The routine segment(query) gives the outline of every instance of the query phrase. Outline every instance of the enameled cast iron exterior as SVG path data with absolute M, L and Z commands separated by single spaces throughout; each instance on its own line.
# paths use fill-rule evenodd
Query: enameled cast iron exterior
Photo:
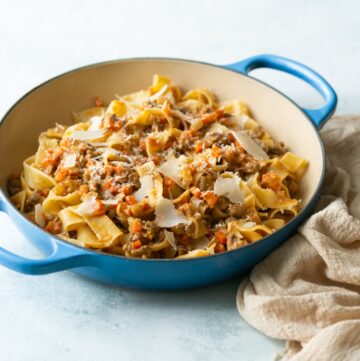
M 218 282 L 247 271 L 292 235 L 300 224 L 309 216 L 318 198 L 325 171 L 325 156 L 322 143 L 317 131 L 334 112 L 337 100 L 336 94 L 329 84 L 317 73 L 298 62 L 272 55 L 260 55 L 222 67 L 185 60 L 167 59 L 133 59 L 97 64 L 69 72 L 44 83 L 27 94 L 12 107 L 2 120 L 0 130 L 0 146 L 2 175 L 0 195 L 0 211 L 7 213 L 27 238 L 48 256 L 42 260 L 27 259 L 14 254 L 0 247 L 0 263 L 9 268 L 26 274 L 37 275 L 50 273 L 68 269 L 96 281 L 128 287 L 156 290 L 172 290 L 196 287 Z M 147 83 L 141 83 L 142 88 L 150 81 L 150 74 L 156 71 L 170 76 L 181 85 L 186 79 L 199 77 L 198 83 L 194 80 L 187 83 L 189 87 L 210 85 L 216 90 L 223 89 L 223 96 L 240 97 L 250 105 L 257 119 L 277 138 L 282 140 L 297 153 L 309 159 L 310 167 L 304 183 L 304 205 L 300 214 L 280 230 L 262 240 L 242 248 L 221 254 L 203 258 L 183 260 L 151 260 L 133 259 L 101 253 L 75 246 L 45 232 L 22 216 L 9 201 L 5 185 L 7 176 L 15 167 L 11 163 L 18 163 L 29 155 L 27 147 L 20 149 L 12 160 L 9 151 L 16 143 L 21 148 L 22 140 L 21 130 L 23 126 L 20 122 L 28 116 L 31 121 L 42 120 L 36 101 L 47 102 L 49 107 L 48 113 L 43 115 L 49 117 L 55 105 L 52 94 L 57 95 L 62 107 L 71 107 L 65 111 L 77 110 L 67 97 L 69 83 L 73 90 L 79 81 L 79 92 L 85 92 L 94 83 L 107 76 L 115 77 L 124 69 L 119 84 L 137 82 L 143 72 Z M 290 73 L 312 85 L 325 99 L 325 105 L 319 109 L 301 109 L 284 95 L 259 81 L 246 76 L 249 71 L 260 67 L 266 67 Z M 34 122 L 34 127 L 30 126 L 25 131 L 37 131 L 28 142 L 34 151 L 38 133 Z M 134 89 L 129 85 L 124 85 L 121 94 L 139 89 L 140 83 L 134 85 Z M 47 129 L 54 121 L 50 119 L 48 124 L 45 119 L 38 129 Z M 101 95 L 106 92 L 107 82 L 98 87 L 102 93 L 93 93 L 90 95 Z M 15 141 L 13 134 L 19 134 L 19 138 Z M 108 94 L 116 93 L 110 88 Z M 36 98 L 40 91 L 40 100 Z M 58 94 L 62 94 L 61 100 Z

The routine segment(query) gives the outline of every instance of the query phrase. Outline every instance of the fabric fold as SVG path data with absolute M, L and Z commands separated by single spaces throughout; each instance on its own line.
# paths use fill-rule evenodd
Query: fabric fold
M 328 156 L 327 171 L 321 197 L 316 212 L 299 228 L 298 233 L 256 266 L 247 278 L 241 282 L 237 295 L 237 306 L 242 317 L 250 324 L 270 337 L 287 340 L 289 347 L 284 359 L 297 361 L 310 360 L 360 360 L 360 191 L 360 119 L 351 116 L 331 119 L 322 132 L 323 137 Z

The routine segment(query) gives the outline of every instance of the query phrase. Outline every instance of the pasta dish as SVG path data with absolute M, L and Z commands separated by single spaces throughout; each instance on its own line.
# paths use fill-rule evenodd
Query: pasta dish
M 40 227 L 76 245 L 108 253 L 139 258 L 178 258 L 201 257 L 236 249 L 257 241 L 279 229 L 297 214 L 300 207 L 299 184 L 308 164 L 306 160 L 287 150 L 284 144 L 275 140 L 252 116 L 247 106 L 239 100 L 219 101 L 210 89 L 195 89 L 184 93 L 166 77 L 155 74 L 150 88 L 118 97 L 106 105 L 101 98 L 94 98 L 94 107 L 73 113 L 73 126 L 58 125 L 40 134 L 38 152 L 24 161 L 22 175 L 9 177 L 8 188 L 13 204 Z

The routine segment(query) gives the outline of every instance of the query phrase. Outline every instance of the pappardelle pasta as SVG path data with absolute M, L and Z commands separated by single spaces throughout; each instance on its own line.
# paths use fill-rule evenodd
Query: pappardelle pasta
M 155 74 L 150 88 L 129 95 L 117 96 L 107 107 L 100 98 L 96 98 L 94 107 L 73 114 L 74 125 L 68 126 L 60 125 L 41 133 L 37 153 L 24 161 L 22 175 L 9 177 L 8 187 L 11 199 L 18 209 L 42 228 L 74 244 L 100 251 L 129 257 L 152 258 L 181 258 L 200 257 L 235 249 L 257 241 L 279 229 L 298 213 L 300 201 L 298 194 L 300 180 L 308 164 L 306 160 L 286 150 L 283 143 L 275 141 L 251 116 L 248 107 L 238 99 L 219 103 L 214 93 L 207 89 L 195 89 L 184 93 L 177 85 L 172 85 L 169 78 Z

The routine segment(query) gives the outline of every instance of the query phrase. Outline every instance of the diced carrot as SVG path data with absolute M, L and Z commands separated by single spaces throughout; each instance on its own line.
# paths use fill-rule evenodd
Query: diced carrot
M 95 204 L 94 211 L 94 215 L 98 216 L 103 215 L 106 213 L 106 209 L 105 205 L 100 201 L 102 200 L 96 199 Z
M 215 159 L 216 158 L 220 157 L 222 153 L 222 149 L 216 145 L 213 145 L 212 148 L 211 153 L 212 151 L 212 155 Z
M 137 240 L 132 243 L 132 248 L 134 249 L 138 249 L 142 247 L 142 242 L 139 240 Z
M 197 144 L 196 142 L 195 148 L 195 152 L 197 153 L 201 153 L 203 151 L 205 143 L 201 141 L 200 140 Z
M 133 186 L 131 185 L 125 185 L 121 188 L 121 192 L 122 192 L 126 195 L 130 195 L 133 191 Z
M 204 200 L 206 201 L 210 208 L 214 208 L 218 200 L 218 197 L 212 192 L 208 191 L 204 196 Z
M 62 224 L 60 220 L 56 218 L 53 220 L 49 221 L 47 225 L 46 225 L 44 229 L 49 232 L 54 234 L 58 234 L 61 233 L 62 229 Z
M 61 169 L 55 176 L 55 180 L 58 182 L 60 182 L 64 180 L 68 174 L 68 171 L 65 169 Z
M 215 238 L 217 242 L 224 245 L 224 243 L 225 245 L 227 241 L 227 237 L 226 234 L 222 231 L 217 231 L 215 234 Z
M 274 173 L 265 173 L 264 175 L 263 173 L 261 180 L 261 184 L 266 187 L 273 189 L 275 191 L 280 191 L 282 186 L 282 183 L 281 178 L 278 174 Z
M 190 191 L 196 198 L 201 199 L 202 199 L 202 193 L 199 188 L 195 187 L 192 187 L 191 186 Z
M 102 184 L 102 189 L 106 190 L 110 190 L 111 186 L 112 188 L 112 183 L 111 179 L 106 179 Z
M 132 195 L 127 195 L 125 199 L 128 204 L 133 205 L 131 204 L 135 204 L 137 203 L 136 198 Z
M 131 229 L 133 233 L 140 233 L 142 229 L 141 221 L 137 219 L 136 219 L 132 222 L 131 227 Z
M 225 246 L 223 244 L 219 243 L 217 243 L 214 249 L 215 253 L 221 253 L 225 251 Z

